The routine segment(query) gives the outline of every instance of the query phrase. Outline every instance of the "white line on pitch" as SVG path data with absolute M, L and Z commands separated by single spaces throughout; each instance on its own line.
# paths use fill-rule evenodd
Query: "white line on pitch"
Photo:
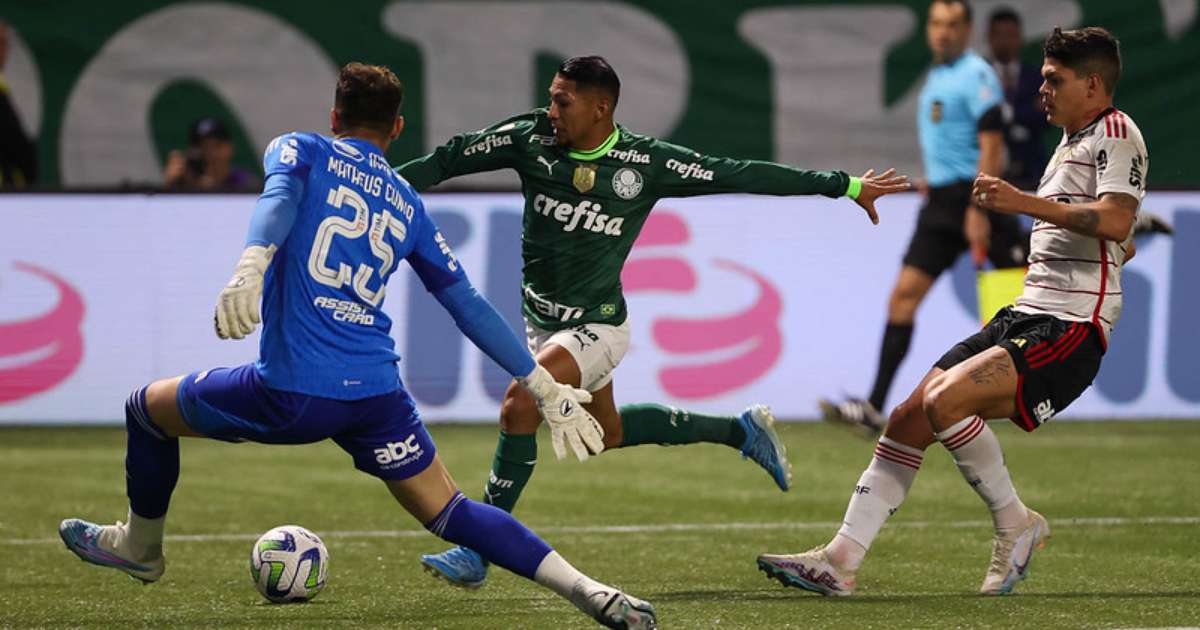
M 543 534 L 613 534 L 724 531 L 780 530 L 834 529 L 841 526 L 841 522 L 782 522 L 676 523 L 640 525 L 555 526 L 533 527 L 535 532 Z M 1150 517 L 1091 517 L 1054 519 L 1049 521 L 1057 527 L 1083 526 L 1106 527 L 1137 525 L 1200 525 L 1200 516 L 1174 517 L 1154 516 Z M 423 537 L 431 535 L 425 530 L 318 531 L 322 538 L 335 539 L 406 538 Z M 931 528 L 979 528 L 991 526 L 991 522 L 982 520 L 959 521 L 916 521 L 891 523 L 887 527 L 920 529 Z M 173 542 L 255 541 L 261 534 L 243 533 L 216 534 L 168 535 L 165 540 Z M 0 539 L 0 545 L 30 545 L 60 543 L 59 538 L 38 538 L 34 539 Z

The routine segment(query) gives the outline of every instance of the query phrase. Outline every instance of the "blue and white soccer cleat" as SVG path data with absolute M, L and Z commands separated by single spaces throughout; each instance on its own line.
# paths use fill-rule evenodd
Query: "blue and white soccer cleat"
M 1046 518 L 1029 508 L 1026 524 L 1022 527 L 996 531 L 993 543 L 992 559 L 979 593 L 986 595 L 1002 595 L 1009 594 L 1017 583 L 1027 578 L 1029 565 L 1033 552 L 1044 547 L 1046 540 L 1051 536 Z
M 763 554 L 757 558 L 758 567 L 770 578 L 777 579 L 782 585 L 798 588 L 828 596 L 847 596 L 852 595 L 856 586 L 855 575 L 842 571 L 831 563 L 822 545 L 804 553 L 783 555 Z
M 102 526 L 78 519 L 66 519 L 61 522 L 59 528 L 60 536 L 68 548 L 82 560 L 95 565 L 117 569 L 145 583 L 154 582 L 161 578 L 165 570 L 165 560 L 160 547 L 156 548 L 157 556 L 134 559 L 126 544 L 127 527 L 119 521 L 114 525 Z
M 488 570 L 488 562 L 477 553 L 469 548 L 458 546 L 437 554 L 427 554 L 421 556 L 421 563 L 427 572 L 431 573 L 435 577 L 440 577 L 452 585 L 469 589 L 478 589 L 483 585 L 486 579 Z
M 751 459 L 768 472 L 781 490 L 786 491 L 790 488 L 790 482 L 792 477 L 791 466 L 787 459 L 786 448 L 772 426 L 776 420 L 767 405 L 756 404 L 747 408 L 739 417 L 739 423 L 747 436 L 740 450 L 744 458 Z
M 580 608 L 588 612 L 598 622 L 605 627 L 620 630 L 656 630 L 658 626 L 655 610 L 651 604 L 618 591 L 598 590 L 584 597 Z M 582 597 L 577 593 L 572 596 L 573 600 Z

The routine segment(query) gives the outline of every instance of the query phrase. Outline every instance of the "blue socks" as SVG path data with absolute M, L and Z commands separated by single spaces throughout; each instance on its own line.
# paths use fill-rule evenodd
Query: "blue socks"
M 512 572 L 532 580 L 541 562 L 552 551 L 551 547 L 504 510 L 486 504 L 470 501 L 459 491 L 434 519 L 425 525 L 427 529 L 444 540 L 476 551 L 485 559 Z
M 168 438 L 157 425 L 150 421 L 146 405 L 146 388 L 142 387 L 131 394 L 125 405 L 127 435 L 126 480 L 131 512 L 147 519 L 158 519 L 166 514 L 170 498 L 177 481 L 180 469 L 179 438 Z
M 473 549 L 487 560 L 526 578 L 533 580 L 540 564 L 553 549 L 504 510 L 485 504 L 471 501 L 460 492 L 455 494 L 438 516 L 425 525 L 431 532 L 449 542 Z M 150 421 L 146 408 L 145 387 L 132 393 L 125 405 L 127 436 L 126 479 L 131 512 L 146 519 L 158 519 L 166 514 L 180 471 L 178 439 L 168 437 Z

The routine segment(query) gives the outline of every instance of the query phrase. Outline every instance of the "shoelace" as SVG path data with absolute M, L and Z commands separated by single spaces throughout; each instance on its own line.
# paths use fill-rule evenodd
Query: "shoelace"
M 990 572 L 1003 575 L 1007 575 L 1009 570 L 1010 558 L 1016 542 L 1016 537 L 1010 538 L 1003 535 L 998 535 L 994 538 L 993 545 L 993 549 Z
M 98 545 L 107 550 L 117 550 L 120 546 L 122 529 L 124 525 L 121 521 L 117 521 L 115 525 L 111 528 L 99 527 L 95 537 L 95 541 Z

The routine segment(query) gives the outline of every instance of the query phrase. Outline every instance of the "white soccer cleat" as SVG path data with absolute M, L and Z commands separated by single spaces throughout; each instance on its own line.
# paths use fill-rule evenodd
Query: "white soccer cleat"
M 60 536 L 68 548 L 82 560 L 99 566 L 115 568 L 145 583 L 154 582 L 161 578 L 165 570 L 165 559 L 161 550 L 161 546 L 157 545 L 139 558 L 129 549 L 127 526 L 119 521 L 114 525 L 102 526 L 79 519 L 65 519 L 59 526 Z
M 1031 509 L 1027 509 L 1028 514 L 1026 523 L 1023 527 L 1001 530 L 997 530 L 994 538 L 991 563 L 980 589 L 980 594 L 991 595 L 1004 595 L 1010 593 L 1016 584 L 1027 577 L 1030 561 L 1034 550 L 1043 548 L 1050 535 L 1048 524 L 1044 517 Z
M 830 560 L 823 545 L 803 553 L 786 555 L 764 554 L 758 556 L 757 565 L 770 578 L 777 579 L 781 584 L 806 590 L 828 596 L 851 596 L 856 586 L 855 574 L 838 569 Z
M 655 610 L 650 603 L 633 597 L 618 590 L 605 590 L 601 589 L 586 593 L 576 590 L 571 599 L 580 609 L 589 614 L 603 626 L 618 630 L 658 630 Z

